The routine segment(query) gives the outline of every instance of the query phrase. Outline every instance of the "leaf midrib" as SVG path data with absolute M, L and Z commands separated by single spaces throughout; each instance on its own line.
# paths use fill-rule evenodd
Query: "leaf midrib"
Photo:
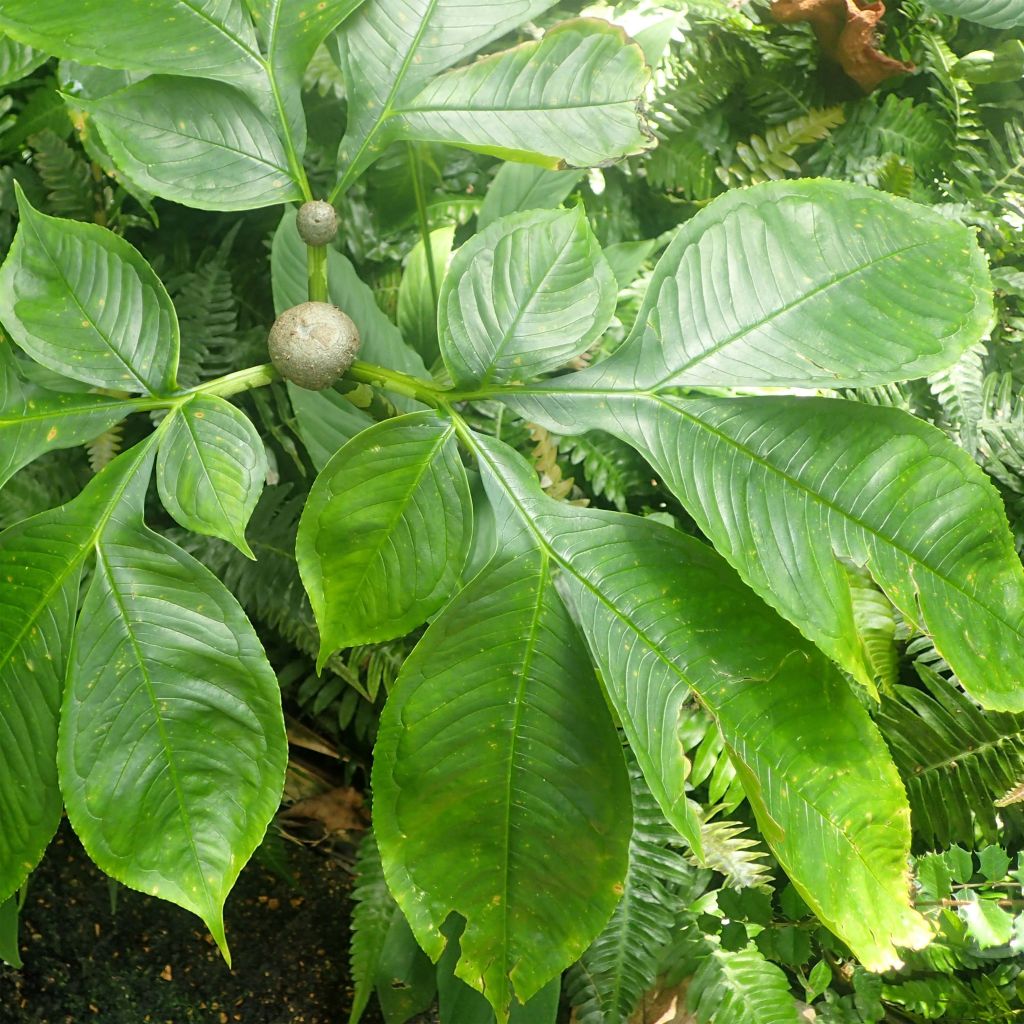
M 986 605 L 976 595 L 972 595 L 951 579 L 878 530 L 837 505 L 802 481 L 792 476 L 739 441 L 696 416 L 681 408 L 662 396 L 649 395 L 654 402 L 687 419 L 698 428 L 706 431 L 749 458 L 753 462 L 772 472 L 782 480 L 828 509 L 832 513 L 856 526 L 905 557 L 912 566 L 917 565 L 977 606 L 1003 625 L 1014 635 L 1024 637 L 1019 627 L 1010 623 L 995 610 Z M 876 581 L 892 601 L 892 596 L 880 581 Z M 834 555 L 836 549 L 831 545 Z
M 575 570 L 570 562 L 559 555 L 534 522 L 529 512 L 505 481 L 503 476 L 485 451 L 474 439 L 473 447 L 479 459 L 487 461 L 495 479 L 501 483 L 506 494 L 542 547 L 561 568 L 575 578 L 615 617 L 622 621 L 672 673 L 682 680 L 701 702 L 717 723 L 719 718 L 707 704 L 704 695 L 648 635 L 629 615 L 621 611 L 613 604 L 587 579 Z M 811 808 L 841 836 L 863 865 L 867 873 L 884 892 L 886 885 L 876 874 L 871 864 L 855 841 L 842 825 L 823 812 L 804 792 L 803 788 L 791 782 L 790 787 L 800 793 L 802 802 Z
M 159 702 L 153 688 L 153 680 L 133 629 L 131 619 L 100 541 L 96 546 L 97 570 L 103 572 L 124 628 L 124 632 L 135 658 L 145 691 L 151 705 L 167 768 L 175 793 L 180 815 L 206 899 L 208 907 L 215 910 L 217 905 L 212 896 L 196 843 L 191 820 L 173 753 L 173 749 L 159 707 Z

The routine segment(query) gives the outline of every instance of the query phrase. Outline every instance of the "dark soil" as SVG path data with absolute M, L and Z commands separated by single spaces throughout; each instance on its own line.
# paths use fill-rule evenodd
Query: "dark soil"
M 243 872 L 227 904 L 226 923 L 235 968 L 229 971 L 201 921 L 181 909 L 120 886 L 116 887 L 116 911 L 112 913 L 110 888 L 105 877 L 91 864 L 72 832 L 64 826 L 32 880 L 21 918 L 22 969 L 16 971 L 0 963 L 0 1024 L 327 1024 L 346 1022 L 351 998 L 347 967 L 351 877 L 339 859 L 279 841 L 274 872 L 268 869 L 266 856 L 254 860 Z M 365 1024 L 380 1024 L 372 1009 L 363 1018 Z

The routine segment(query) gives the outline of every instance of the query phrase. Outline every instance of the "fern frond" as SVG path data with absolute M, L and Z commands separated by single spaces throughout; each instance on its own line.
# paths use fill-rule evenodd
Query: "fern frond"
M 877 686 L 884 692 L 889 692 L 896 682 L 898 656 L 895 641 L 897 629 L 897 621 L 894 607 L 884 593 L 875 583 L 867 569 L 850 563 L 844 563 L 851 596 L 854 621 L 859 639 Z M 879 697 L 876 689 L 872 696 Z
M 540 425 L 532 423 L 528 425 L 531 440 L 535 443 L 532 449 L 532 456 L 535 468 L 540 478 L 541 486 L 545 493 L 556 500 L 565 500 L 572 493 L 574 486 L 574 477 L 564 477 L 562 469 L 558 462 L 560 453 L 558 439 Z M 581 498 L 570 503 L 583 506 L 589 503 L 587 498 Z
M 1002 142 L 993 135 L 988 136 L 991 160 L 991 177 L 985 190 L 985 197 L 999 199 L 1004 191 L 1024 191 L 1024 123 L 1012 119 L 1004 124 L 1004 136 Z
M 377 843 L 373 831 L 368 829 L 359 847 L 356 864 L 356 882 L 352 894 L 354 906 L 351 922 L 350 965 L 354 988 L 353 1003 L 348 1024 L 358 1024 L 374 990 L 381 953 L 392 922 L 399 909 L 386 884 Z
M 1001 808 L 1024 802 L 1024 779 L 1019 784 L 1013 787 L 1005 793 L 1002 797 L 995 801 L 995 806 Z
M 983 342 L 973 346 L 953 365 L 929 377 L 928 382 L 931 391 L 937 400 L 942 416 L 939 426 L 943 427 L 958 444 L 973 456 L 977 453 L 979 440 L 979 425 L 984 415 L 985 407 L 983 395 L 986 348 Z
M 120 453 L 124 438 L 124 422 L 122 421 L 97 437 L 87 444 L 88 457 L 93 473 L 98 473 L 110 463 Z
M 907 787 L 914 831 L 924 848 L 940 848 L 956 843 L 974 845 L 976 833 L 989 842 L 998 839 L 996 802 L 1024 778 L 1024 715 L 980 710 L 960 689 L 924 666 L 917 667 L 925 689 L 899 686 L 894 699 L 884 703 L 876 718 Z
M 797 1024 L 798 1019 L 796 1002 L 790 992 L 786 976 L 780 968 L 766 960 L 753 945 L 734 952 L 715 948 L 703 961 L 693 979 L 688 992 L 688 1004 L 699 1024 Z
M 845 115 L 841 105 L 809 111 L 780 125 L 768 129 L 764 136 L 754 134 L 748 142 L 737 144 L 733 154 L 715 171 L 725 185 L 731 187 L 754 184 L 784 178 L 788 173 L 799 174 L 802 169 L 793 156 L 800 147 L 827 137 L 833 129 L 844 121 Z
M 770 871 L 764 861 L 768 856 L 756 840 L 750 837 L 747 827 L 740 822 L 725 820 L 707 820 L 701 826 L 701 839 L 704 855 L 701 864 L 722 874 L 728 886 L 735 889 L 767 887 L 770 880 Z
M 180 358 L 178 380 L 184 387 L 192 387 L 202 382 L 228 373 L 238 366 L 238 306 L 231 273 L 232 249 L 242 222 L 238 222 L 224 237 L 220 245 L 201 254 L 192 268 L 167 280 L 168 289 L 178 313 L 180 332 Z
M 694 897 L 694 882 L 700 876 L 675 849 L 679 839 L 650 792 L 632 756 L 628 757 L 633 800 L 634 826 L 622 899 L 607 926 L 568 974 L 565 985 L 578 1024 L 624 1024 L 656 979 L 663 951 L 670 942 L 679 910 Z
M 97 212 L 92 169 L 88 162 L 53 131 L 48 128 L 29 137 L 27 141 L 33 153 L 33 165 L 40 177 L 46 190 L 50 212 L 61 217 L 90 221 L 94 220 Z
M 594 496 L 604 498 L 620 511 L 626 511 L 628 497 L 644 490 L 651 471 L 633 448 L 609 434 L 594 432 L 586 434 L 559 438 L 558 444 L 559 449 L 572 465 L 580 467 L 584 478 Z

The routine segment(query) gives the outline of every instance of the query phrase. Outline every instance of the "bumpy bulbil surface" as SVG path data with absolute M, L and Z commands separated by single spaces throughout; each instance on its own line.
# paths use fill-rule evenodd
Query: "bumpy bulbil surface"
M 338 226 L 336 211 L 332 205 L 322 200 L 305 202 L 299 209 L 297 220 L 297 229 L 303 242 L 311 246 L 324 246 L 335 238 Z
M 307 302 L 284 311 L 276 320 L 269 333 L 268 346 L 270 357 L 275 367 L 284 378 L 305 389 L 320 390 L 329 387 L 350 367 L 360 348 L 360 336 L 356 325 L 342 310 L 330 304 L 321 302 Z

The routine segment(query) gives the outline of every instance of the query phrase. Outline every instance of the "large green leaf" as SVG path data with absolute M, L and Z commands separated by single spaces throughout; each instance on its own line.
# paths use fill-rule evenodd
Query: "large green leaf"
M 0 307 L 3 311 L 3 323 L 14 341 L 38 362 L 76 380 L 121 391 L 165 394 L 174 390 L 179 348 L 178 323 L 172 302 L 155 273 L 138 251 L 123 239 L 100 226 L 50 217 L 37 212 L 18 190 L 20 222 L 16 237 L 0 272 Z
M 606 163 L 648 148 L 654 141 L 637 109 L 650 73 L 641 50 L 619 28 L 601 20 L 579 19 L 551 28 L 540 41 L 525 43 L 511 50 L 488 56 L 466 67 L 453 70 L 428 83 L 413 99 L 393 105 L 393 119 L 385 126 L 384 136 L 448 143 L 508 159 L 525 161 L 556 169 Z
M 437 295 L 435 289 L 443 281 L 450 256 L 456 229 L 453 223 L 431 231 L 429 253 L 422 237 L 414 246 L 407 259 L 398 292 L 397 322 L 405 341 L 419 353 L 427 365 L 432 365 L 439 355 Z
M 119 400 L 95 394 L 51 392 L 20 380 L 9 347 L 0 339 L 0 487 L 16 472 L 47 451 L 77 446 L 93 439 L 117 423 L 136 407 L 137 401 Z
M 79 99 L 75 101 L 92 116 L 115 163 L 136 183 L 155 195 L 193 207 L 212 210 L 244 210 L 302 200 L 303 194 L 290 169 L 288 154 L 273 125 L 246 95 L 225 84 L 154 75 L 127 88 L 92 101 Z
M 0 533 L 0 676 L 0 795 L 0 903 L 16 891 L 39 861 L 60 820 L 62 804 L 57 775 L 58 716 L 83 564 L 91 553 L 97 537 L 149 450 L 144 446 L 124 455 L 91 481 L 78 497 L 61 508 L 50 510 Z
M 192 399 L 178 412 L 161 440 L 157 463 L 157 479 L 160 495 L 165 507 L 181 525 L 195 532 L 228 540 L 250 557 L 254 557 L 245 539 L 245 528 L 260 496 L 267 474 L 267 459 L 263 442 L 251 421 L 227 401 L 215 396 L 199 395 Z
M 969 228 L 916 204 L 853 184 L 821 180 L 776 182 L 729 192 L 683 226 L 658 264 L 628 344 L 579 383 L 651 390 L 671 386 L 784 386 L 810 388 L 873 385 L 924 376 L 953 363 L 986 333 L 992 322 L 992 294 L 986 261 Z
M 944 13 L 967 19 L 997 29 L 1007 29 L 1024 25 L 1024 0 L 928 0 L 928 6 Z
M 652 791 L 671 821 L 689 825 L 684 816 L 686 763 L 679 734 L 684 698 L 692 690 L 716 721 L 729 748 L 766 839 L 793 882 L 824 923 L 840 936 L 868 968 L 880 970 L 898 963 L 895 946 L 919 947 L 930 937 L 925 921 L 911 907 L 907 865 L 910 845 L 909 810 L 902 784 L 878 731 L 852 691 L 827 659 L 770 611 L 709 547 L 656 523 L 614 513 L 577 509 L 547 498 L 522 460 L 501 443 L 483 437 L 473 440 L 494 501 L 517 509 L 558 566 L 608 693 Z
M 69 819 L 92 859 L 108 874 L 127 885 L 174 902 L 200 915 L 227 957 L 222 907 L 233 882 L 260 841 L 279 803 L 288 753 L 277 681 L 255 633 L 235 599 L 209 571 L 167 539 L 146 529 L 141 518 L 149 472 L 136 474 L 126 495 L 97 537 L 95 569 L 74 636 L 61 716 L 58 767 Z
M 240 0 L 119 0 L 114 10 L 108 0 L 5 0 L 0 7 L 0 27 L 16 38 L 50 54 L 108 67 L 217 79 L 253 91 L 267 89 L 253 24 Z
M 486 996 L 501 1021 L 506 1021 L 513 996 L 526 1001 L 581 954 L 606 922 L 620 896 L 630 833 L 629 791 L 621 749 L 581 641 L 552 584 L 550 559 L 531 544 L 514 544 L 465 588 L 434 622 L 405 665 L 382 716 L 373 773 L 375 827 L 389 884 L 423 948 L 436 960 L 445 948 L 442 926 L 453 911 L 467 919 L 456 975 Z
M 314 482 L 299 528 L 296 546 L 297 562 L 321 632 L 321 662 L 339 648 L 392 639 L 420 625 L 443 605 L 455 588 L 468 554 L 472 533 L 472 508 L 468 483 L 452 426 L 427 410 L 377 424 L 358 435 L 338 452 Z
M 1024 577 L 998 493 L 970 457 L 936 428 L 897 409 L 820 398 L 722 398 L 616 397 L 601 389 L 573 395 L 554 388 L 547 395 L 515 400 L 516 407 L 529 418 L 572 434 L 588 427 L 610 430 L 641 452 L 685 505 L 706 535 L 753 589 L 859 680 L 872 687 L 875 670 L 855 620 L 848 563 L 865 569 L 907 620 L 927 631 L 966 689 L 987 708 L 1024 711 Z
M 438 326 L 444 360 L 456 385 L 471 386 L 528 378 L 561 366 L 588 347 L 603 333 L 614 315 L 617 291 L 615 279 L 591 230 L 582 206 L 569 211 L 541 210 L 509 215 L 476 235 L 458 251 L 440 290 Z
M 342 182 L 349 183 L 380 155 L 391 138 L 380 130 L 393 115 L 396 105 L 413 97 L 428 80 L 552 6 L 555 0 L 375 0 L 366 4 L 348 21 L 338 38 L 340 64 L 349 90 L 349 118 L 339 160 L 344 172 Z

